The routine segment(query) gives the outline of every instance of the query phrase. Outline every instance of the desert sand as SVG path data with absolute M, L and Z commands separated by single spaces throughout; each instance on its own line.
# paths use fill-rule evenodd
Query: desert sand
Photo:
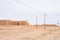
M 19 26 L 15 25 L 0 25 L 0 40 L 60 40 L 60 27 L 53 27 L 55 26 L 51 27 L 49 26 L 44 29 L 44 26 L 38 26 L 37 28 L 34 26 L 23 26 L 17 25 Z

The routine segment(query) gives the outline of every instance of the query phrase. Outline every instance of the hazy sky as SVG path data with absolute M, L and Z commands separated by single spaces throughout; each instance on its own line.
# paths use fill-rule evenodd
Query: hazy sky
M 46 13 L 46 23 L 51 23 L 56 24 L 58 20 L 59 22 L 60 18 L 60 0 L 0 0 L 0 19 L 6 19 L 19 20 L 26 20 L 31 24 L 35 24 L 36 22 L 35 23 L 36 19 L 36 15 L 38 19 L 36 20 L 38 20 L 38 24 L 43 24 L 44 20 L 44 13 Z

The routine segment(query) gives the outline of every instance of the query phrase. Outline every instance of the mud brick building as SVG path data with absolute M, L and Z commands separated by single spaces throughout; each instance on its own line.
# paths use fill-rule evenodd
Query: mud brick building
M 26 21 L 19 21 L 18 20 L 17 25 L 28 25 L 30 24 Z
M 28 25 L 30 24 L 26 21 L 17 21 L 5 20 L 0 20 L 0 25 Z
M 0 25 L 11 25 L 11 21 L 9 20 L 0 20 Z

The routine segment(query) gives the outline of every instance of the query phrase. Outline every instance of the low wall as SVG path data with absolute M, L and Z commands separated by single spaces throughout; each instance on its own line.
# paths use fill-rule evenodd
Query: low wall
M 26 21 L 17 21 L 5 20 L 0 20 L 0 25 L 28 25 L 30 24 Z

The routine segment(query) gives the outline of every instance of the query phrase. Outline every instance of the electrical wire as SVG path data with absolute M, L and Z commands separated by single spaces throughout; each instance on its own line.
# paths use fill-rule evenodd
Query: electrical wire
M 15 0 L 17 3 L 20 3 L 26 6 L 27 7 L 28 7 L 34 10 L 34 11 L 38 11 L 40 14 L 40 11 L 39 10 L 32 7 L 26 4 L 21 1 Z

